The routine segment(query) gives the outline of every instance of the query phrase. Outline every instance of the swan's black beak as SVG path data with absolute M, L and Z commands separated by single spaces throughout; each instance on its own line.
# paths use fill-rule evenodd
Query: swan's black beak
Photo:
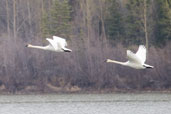
M 24 46 L 27 47 L 28 47 L 28 43 L 27 45 Z

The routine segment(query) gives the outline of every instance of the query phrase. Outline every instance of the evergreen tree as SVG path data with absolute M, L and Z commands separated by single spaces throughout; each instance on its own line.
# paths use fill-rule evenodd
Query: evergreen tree
M 135 44 L 144 43 L 145 39 L 144 34 L 144 25 L 143 25 L 144 23 L 143 18 L 144 20 L 143 14 L 144 0 L 129 0 L 126 7 L 127 7 L 128 13 L 126 20 L 126 37 L 127 35 L 126 39 L 125 39 L 128 44 L 133 44 L 131 43 Z
M 109 0 L 108 2 L 108 6 L 109 5 L 107 10 L 108 12 L 108 13 L 105 19 L 106 32 L 109 38 L 113 40 L 121 40 L 123 38 L 124 32 L 124 24 L 123 19 L 120 8 L 120 4 L 116 1 L 118 0 Z
M 156 44 L 161 46 L 162 45 L 163 45 L 167 42 L 165 41 L 171 40 L 171 0 L 159 0 L 155 1 L 157 2 L 157 18 L 156 25 L 157 23 L 156 28 Z
M 42 31 L 44 35 L 44 36 L 53 35 L 60 35 L 58 36 L 63 35 L 61 36 L 65 35 L 65 36 L 69 35 L 70 31 L 71 23 L 71 7 L 68 1 L 69 0 L 54 0 L 53 3 L 53 5 L 50 11 L 45 12 L 44 16 L 42 18 Z
M 41 27 L 42 35 L 45 37 L 49 35 L 50 33 L 49 34 L 49 29 L 50 27 L 49 26 L 50 24 L 48 20 L 48 16 L 46 12 L 41 12 L 43 13 L 41 23 Z

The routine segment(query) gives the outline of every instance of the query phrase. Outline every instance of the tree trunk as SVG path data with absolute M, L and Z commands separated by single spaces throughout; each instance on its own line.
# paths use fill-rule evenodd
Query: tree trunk
M 13 0 L 13 30 L 14 40 L 16 43 L 16 0 Z
M 90 15 L 91 16 L 89 7 L 90 8 L 90 6 L 89 6 L 91 1 L 90 0 L 86 0 L 86 10 L 87 16 L 86 14 L 87 26 L 87 49 L 88 53 L 87 56 L 89 63 L 88 61 L 89 68 L 90 78 L 92 75 L 92 65 L 91 60 L 90 47 L 91 46 L 90 43 L 90 35 L 91 29 L 90 31 L 91 27 L 90 25 L 91 25 Z
M 103 2 L 106 2 L 102 0 L 100 2 L 100 18 L 102 25 L 102 36 L 101 34 L 102 38 L 103 39 L 104 39 L 105 47 L 107 50 L 107 45 L 106 34 L 104 25 L 104 21 L 103 14 L 104 16 L 103 11 Z
M 146 0 L 144 0 L 144 29 L 145 35 L 146 45 L 146 49 L 148 53 L 148 37 L 147 24 L 147 18 L 146 20 L 147 16 L 146 8 L 147 8 L 146 4 Z
M 33 34 L 32 30 L 31 21 L 32 23 L 31 19 L 31 15 L 30 6 L 30 1 L 28 0 L 27 3 L 28 16 L 29 28 L 29 36 Z
M 7 21 L 7 29 L 8 39 L 10 37 L 10 33 L 9 20 L 9 11 L 8 0 L 6 0 L 6 9 Z

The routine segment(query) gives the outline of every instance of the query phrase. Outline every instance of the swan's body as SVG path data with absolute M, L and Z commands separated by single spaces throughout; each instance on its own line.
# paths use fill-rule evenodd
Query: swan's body
M 67 44 L 66 40 L 62 38 L 55 36 L 53 36 L 53 39 L 47 38 L 46 39 L 49 43 L 49 45 L 45 46 L 35 46 L 30 44 L 26 45 L 26 47 L 39 49 L 51 51 L 60 52 L 70 52 L 73 50 L 66 48 Z
M 121 62 L 113 60 L 107 59 L 106 62 L 114 63 L 119 64 L 124 66 L 128 66 L 136 69 L 143 69 L 148 68 L 152 68 L 154 67 L 146 64 L 145 65 L 146 57 L 146 49 L 144 45 L 140 45 L 138 50 L 136 54 L 135 54 L 129 50 L 127 50 L 127 54 L 128 60 L 127 62 Z

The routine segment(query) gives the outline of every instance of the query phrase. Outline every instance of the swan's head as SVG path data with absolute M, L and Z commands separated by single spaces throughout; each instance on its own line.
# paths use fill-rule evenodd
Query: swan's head
M 31 47 L 33 45 L 30 44 L 28 44 L 24 47 Z
M 107 59 L 103 62 L 110 62 L 110 59 Z

